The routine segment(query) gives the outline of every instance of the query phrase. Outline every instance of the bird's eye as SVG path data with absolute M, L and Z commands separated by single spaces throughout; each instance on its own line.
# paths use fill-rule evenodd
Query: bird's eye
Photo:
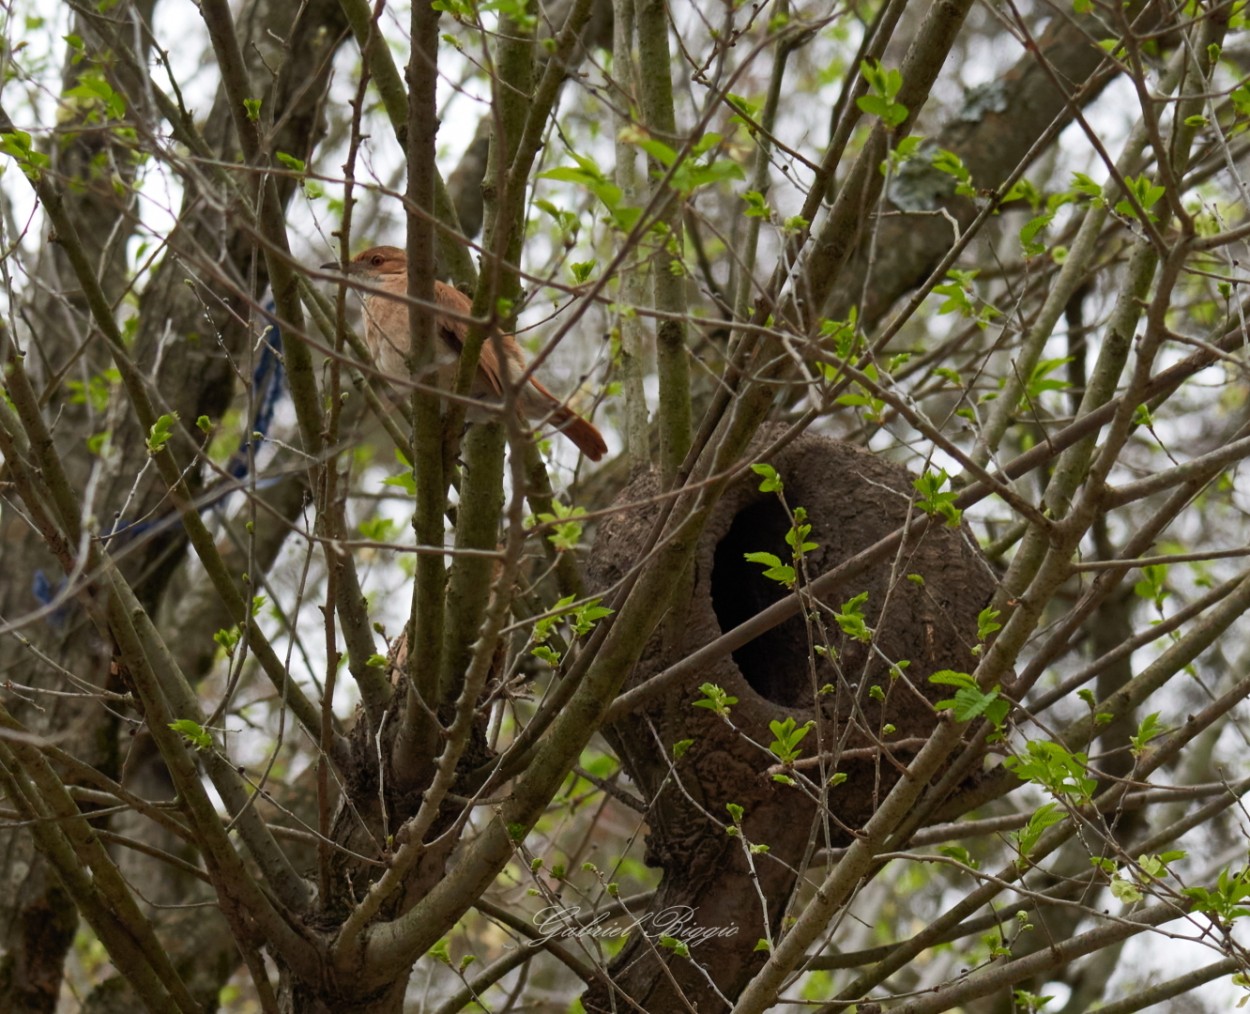
M 371 259 L 372 266 L 379 267 L 385 262 L 383 256 L 379 254 L 375 254 Z

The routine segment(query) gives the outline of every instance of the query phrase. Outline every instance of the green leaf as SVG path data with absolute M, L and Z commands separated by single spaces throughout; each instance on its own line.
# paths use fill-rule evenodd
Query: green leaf
M 450 966 L 451 962 L 449 947 L 449 939 L 443 938 L 429 949 L 428 955 L 445 964 Z
M 672 167 L 678 160 L 678 152 L 666 144 L 652 137 L 644 135 L 639 132 L 631 136 L 635 137 L 634 143 L 653 159 L 666 168 Z
M 115 91 L 100 70 L 93 68 L 82 73 L 74 87 L 67 89 L 64 98 L 71 100 L 70 104 L 86 122 L 100 122 L 102 115 L 104 120 L 116 120 L 124 118 L 126 111 L 126 105 L 124 97 Z
M 241 630 L 236 626 L 232 627 L 222 628 L 216 631 L 213 636 L 214 642 L 225 651 L 226 655 L 231 655 L 234 651 L 241 638 Z
M 1022 177 L 1016 181 L 1002 197 L 1001 203 L 1006 204 L 1018 201 L 1024 201 L 1035 211 L 1041 206 L 1043 197 L 1041 193 L 1035 185 L 1026 178 Z
M 815 724 L 810 721 L 799 727 L 791 716 L 782 720 L 770 720 L 769 727 L 775 738 L 768 748 L 783 764 L 791 764 L 800 756 L 799 744 Z
M 574 638 L 583 637 L 592 630 L 598 621 L 613 613 L 612 609 L 600 605 L 602 598 L 593 598 L 574 607 L 575 594 L 571 594 L 558 600 L 548 614 L 537 619 L 531 637 L 531 654 L 554 667 L 559 665 L 564 654 L 546 644 L 558 624 L 566 624 Z
M 728 159 L 722 159 L 706 163 L 693 162 L 688 160 L 681 163 L 671 176 L 671 185 L 681 194 L 688 195 L 699 188 L 731 180 L 741 180 L 745 178 L 743 171 L 737 163 Z
M 894 128 L 906 121 L 909 112 L 906 106 L 894 100 L 902 86 L 902 75 L 898 69 L 886 69 L 880 63 L 867 59 L 861 63 L 860 72 L 871 90 L 871 94 L 860 97 L 857 101 L 858 108 L 867 114 L 878 117 L 887 127 Z
M 70 396 L 69 401 L 74 404 L 89 404 L 95 412 L 102 412 L 108 407 L 113 393 L 121 381 L 120 371 L 113 366 L 89 377 L 87 381 L 67 380 L 67 386 Z
M 959 687 L 953 698 L 936 702 L 935 707 L 939 710 L 950 710 L 957 722 L 968 722 L 985 715 L 996 727 L 1001 727 L 1010 709 L 1010 703 L 1001 698 L 998 690 L 982 691 L 978 687 Z
M 731 93 L 725 94 L 725 101 L 740 114 L 745 117 L 754 118 L 761 108 L 760 104 L 752 102 L 742 96 Z
M 149 454 L 154 455 L 162 451 L 173 435 L 174 427 L 178 421 L 179 415 L 175 412 L 161 415 L 152 425 L 146 443 Z
M 580 230 L 580 218 L 576 213 L 558 207 L 549 201 L 542 199 L 535 199 L 534 206 L 551 217 L 565 235 L 566 241 L 576 236 Z
M 558 552 L 574 550 L 580 543 L 584 528 L 584 523 L 578 520 L 587 513 L 583 507 L 566 505 L 557 500 L 552 500 L 553 513 L 539 513 L 533 518 L 539 523 L 551 526 L 553 530 L 547 537 Z
M 793 587 L 796 582 L 796 573 L 794 567 L 783 563 L 775 554 L 759 551 L 761 552 L 745 553 L 744 557 L 748 562 L 757 563 L 765 567 L 764 576 L 788 587 Z
M 1001 612 L 987 605 L 978 615 L 978 630 L 977 637 L 979 641 L 985 641 L 995 632 L 1001 629 L 1002 625 L 996 621 Z
M 411 496 L 415 496 L 416 492 L 416 483 L 411 471 L 407 471 L 394 476 L 388 477 L 382 480 L 382 485 L 401 488 Z
M 752 471 L 764 478 L 758 489 L 762 492 L 781 492 L 784 488 L 783 481 L 774 468 L 766 463 L 755 463 L 751 465 Z
M 1033 994 L 1024 989 L 1018 988 L 1013 990 L 1014 1009 L 1022 1014 L 1038 1014 L 1055 998 L 1050 995 L 1044 996 Z M 1008 949 L 1003 951 L 1001 955 L 996 954 L 995 956 L 1010 956 L 1012 952 Z
M 738 703 L 738 697 L 729 694 L 716 684 L 704 683 L 700 685 L 699 690 L 703 697 L 693 702 L 693 706 L 711 710 L 721 717 L 729 716 L 731 706 Z
M 1134 584 L 1134 593 L 1140 598 L 1154 603 L 1157 608 L 1161 608 L 1169 593 L 1166 584 L 1169 569 L 1167 564 L 1154 564 L 1141 567 L 1142 578 Z
M 742 194 L 742 198 L 747 205 L 745 216 L 749 218 L 758 218 L 766 220 L 771 218 L 771 210 L 762 193 L 755 191 L 748 191 Z
M 599 605 L 601 598 L 593 598 L 582 604 L 572 611 L 568 619 L 570 627 L 575 637 L 580 638 L 585 636 L 591 632 L 599 620 L 613 614 L 613 609 Z
M 197 750 L 205 750 L 211 748 L 212 742 L 210 734 L 198 723 L 189 719 L 179 719 L 167 725 L 171 730 L 180 735 Z
M 943 490 L 950 480 L 945 470 L 940 470 L 936 473 L 928 470 L 913 481 L 913 486 L 919 494 L 916 505 L 926 513 L 944 518 L 949 527 L 958 527 L 963 513 L 954 505 L 958 495 L 952 490 Z
M 936 311 L 940 316 L 955 313 L 974 321 L 983 330 L 993 318 L 1000 315 L 999 311 L 976 295 L 973 283 L 979 272 L 975 271 L 965 271 L 953 268 L 948 270 L 946 276 L 948 280 L 934 287 L 934 294 L 946 297 Z
M 364 519 L 360 522 L 358 528 L 363 537 L 373 542 L 389 542 L 398 534 L 399 523 L 393 519 L 377 516 Z
M 691 146 L 691 151 L 694 156 L 699 157 L 707 153 L 709 150 L 718 145 L 723 141 L 723 135 L 713 131 L 708 131 L 700 136 Z
M 858 326 L 858 311 L 856 307 L 851 307 L 846 320 L 821 319 L 821 336 L 824 341 L 831 342 L 837 358 L 845 360 L 858 353 L 863 344 L 863 338 Z
M 1072 357 L 1059 357 L 1039 361 L 1034 367 L 1025 386 L 1025 393 L 1021 403 L 1022 408 L 1030 401 L 1036 402 L 1045 392 L 1066 390 L 1071 386 L 1067 380 L 1051 376 L 1054 372 L 1072 361 Z
M 1071 189 L 1071 194 L 1082 196 L 1091 200 L 1101 200 L 1102 194 L 1102 187 L 1086 174 L 1077 172 L 1073 174 L 1073 185 Z
M 1117 876 L 1111 880 L 1109 887 L 1112 895 L 1124 904 L 1133 904 L 1142 900 L 1144 896 L 1140 890 L 1129 880 L 1121 876 Z
M 553 668 L 558 668 L 563 657 L 562 653 L 544 644 L 540 644 L 531 648 L 531 655 L 545 662 Z
M 857 107 L 863 112 L 876 117 L 883 121 L 887 126 L 893 128 L 906 120 L 909 111 L 903 104 L 895 103 L 876 95 L 860 96 L 856 101 Z
M 867 625 L 864 615 L 863 608 L 868 598 L 868 592 L 865 591 L 853 597 L 842 604 L 841 610 L 833 613 L 834 618 L 842 632 L 853 639 L 865 643 L 871 641 L 872 635 L 872 629 Z
M 972 869 L 978 869 L 979 865 L 977 861 L 966 848 L 960 846 L 950 845 L 945 845 L 938 848 L 938 852 Z
M 956 153 L 945 149 L 938 149 L 930 159 L 931 164 L 936 170 L 953 178 L 956 182 L 955 193 L 960 196 L 973 198 L 977 196 L 976 190 L 972 183 L 971 173 L 962 160 Z
M 812 525 L 808 523 L 806 509 L 802 507 L 796 507 L 793 512 L 794 523 L 785 536 L 785 541 L 791 549 L 796 560 L 801 559 L 805 554 L 818 548 L 818 543 L 806 540 L 812 529 Z
M 243 103 L 247 119 L 252 123 L 258 122 L 262 103 L 261 98 L 244 98 Z
M 1029 820 L 1025 827 L 1015 834 L 1015 843 L 1022 857 L 1027 857 L 1032 851 L 1047 828 L 1064 820 L 1066 815 L 1055 803 L 1047 803 L 1036 810 Z
M 1165 186 L 1153 184 L 1145 174 L 1138 177 L 1125 176 L 1125 182 L 1129 191 L 1146 214 L 1148 219 L 1153 222 L 1159 219 L 1149 211 L 1166 192 Z M 1132 219 L 1138 219 L 1138 212 L 1132 201 L 1126 197 L 1115 204 L 1114 209 L 1117 213 Z
M 1032 256 L 1043 253 L 1046 249 L 1045 244 L 1038 240 L 1038 236 L 1048 228 L 1054 219 L 1055 211 L 1047 211 L 1032 218 L 1020 229 L 1019 236 L 1021 247 L 1026 256 Z
M 1072 797 L 1076 803 L 1081 804 L 1089 801 L 1098 782 L 1088 774 L 1088 757 L 1085 753 L 1071 752 L 1057 742 L 1036 740 L 1026 743 L 1024 753 L 1004 759 L 1003 766 L 1022 780 L 1039 784 L 1058 796 Z
M 1141 854 L 1138 858 L 1138 864 L 1142 876 L 1151 879 L 1159 879 L 1168 873 L 1165 862 L 1161 856 Z
M 937 671 L 929 677 L 929 682 L 938 685 L 973 688 L 977 686 L 975 679 L 968 673 L 956 671 L 950 669 Z
M 661 946 L 679 956 L 679 957 L 688 958 L 690 953 L 688 945 L 683 941 L 678 938 L 667 935 L 661 935 L 658 941 Z
M 1155 712 L 1146 716 L 1140 723 L 1136 734 L 1130 736 L 1132 746 L 1131 751 L 1134 756 L 1140 756 L 1150 741 L 1162 733 L 1162 729 L 1159 720 L 1160 712 Z
M 25 176 L 32 181 L 38 181 L 44 169 L 50 164 L 49 156 L 33 148 L 31 135 L 23 131 L 15 130 L 10 132 L 0 133 L 0 150 L 14 159 Z
M 576 598 L 575 592 L 559 599 L 551 609 L 547 611 L 549 615 L 545 615 L 537 620 L 531 638 L 536 643 L 543 643 L 549 638 L 555 627 L 560 621 Z
M 537 179 L 548 179 L 560 182 L 570 182 L 586 188 L 608 209 L 615 214 L 619 209 L 622 192 L 600 168 L 594 160 L 576 153 L 569 153 L 578 165 L 557 167 L 537 174 Z M 639 209 L 634 209 L 636 220 Z
M 630 127 L 621 131 L 619 139 L 637 146 L 662 168 L 652 173 L 658 178 L 667 174 L 672 187 L 682 194 L 689 194 L 701 187 L 732 179 L 743 179 L 744 175 L 740 166 L 731 159 L 703 160 L 699 158 L 721 142 L 721 135 L 711 132 L 701 137 L 692 147 L 690 155 L 684 157 L 676 150 L 637 127 Z

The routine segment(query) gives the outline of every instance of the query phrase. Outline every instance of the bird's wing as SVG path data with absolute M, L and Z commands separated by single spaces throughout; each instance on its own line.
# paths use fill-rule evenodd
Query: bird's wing
M 492 394 L 502 399 L 504 391 L 503 378 L 496 344 L 502 345 L 503 353 L 508 361 L 508 375 L 515 380 L 525 372 L 526 364 L 525 359 L 513 336 L 504 334 L 499 343 L 489 338 L 482 344 L 478 365 L 479 374 L 487 383 Z M 440 316 L 437 327 L 441 338 L 458 358 L 463 348 L 468 326 L 463 318 L 471 316 L 472 304 L 470 299 L 453 287 L 436 281 L 435 294 L 438 305 L 452 313 L 455 317 Z

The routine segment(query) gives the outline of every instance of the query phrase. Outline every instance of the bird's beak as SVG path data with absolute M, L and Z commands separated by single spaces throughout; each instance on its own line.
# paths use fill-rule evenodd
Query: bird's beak
M 367 273 L 367 266 L 354 260 L 350 260 L 344 265 L 338 261 L 325 263 L 320 266 L 322 270 L 332 271 L 351 276 L 361 275 Z

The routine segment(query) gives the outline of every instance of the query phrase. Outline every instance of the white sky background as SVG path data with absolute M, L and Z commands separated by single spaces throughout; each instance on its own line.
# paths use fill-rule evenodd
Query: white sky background
M 10 5 L 10 43 L 23 45 L 15 60 L 20 68 L 45 63 L 41 77 L 13 82 L 6 86 L 5 103 L 18 125 L 36 135 L 55 120 L 63 52 L 42 49 L 68 32 L 68 7 L 53 0 L 31 0 Z M 188 107 L 207 114 L 219 81 L 199 12 L 190 0 L 165 0 L 157 6 L 155 30 L 179 76 L 179 88 Z M 479 97 L 462 88 L 466 79 L 453 49 L 446 47 L 440 57 L 445 78 L 441 96 L 440 161 L 444 175 L 452 169 L 472 137 L 483 109 Z M 1210 949 L 1149 936 L 1128 945 L 1116 977 L 1138 985 L 1149 975 L 1166 978 L 1214 959 Z M 289 219 L 297 254 L 313 265 L 337 257 L 337 248 L 329 233 L 335 226 L 320 203 L 295 198 Z M 1136 96 L 1126 80 L 1114 84 L 1086 115 L 1113 153 L 1138 116 Z M 407 613 L 406 578 L 382 553 L 363 568 L 363 576 L 377 596 L 382 618 L 393 635 L 398 632 Z M 832 82 L 823 93 L 786 104 L 778 133 L 799 148 L 826 134 L 827 109 L 839 86 Z M 949 69 L 938 98 L 954 96 L 959 88 L 988 82 L 1018 56 L 1018 47 L 977 40 L 955 83 Z M 143 184 L 145 223 L 157 238 L 167 231 L 182 200 L 179 186 L 155 161 L 147 167 Z M 380 113 L 362 164 L 372 166 L 377 182 L 402 189 L 402 154 Z M 19 231 L 30 222 L 20 241 L 27 250 L 44 240 L 44 231 L 25 181 L 6 160 L 0 184 L 12 202 Z M 1178 1010 L 1229 1010 L 1241 994 L 1224 979 L 1193 993 Z M 345 104 L 353 93 L 357 53 L 349 44 L 338 58 L 333 96 Z M 769 199 L 783 216 L 798 212 L 800 191 L 786 188 L 785 176 L 778 172 Z M 565 379 L 589 370 L 594 363 L 571 344 L 560 348 L 548 367 L 554 371 L 566 353 L 570 358 Z M 373 242 L 403 242 L 404 226 L 397 212 L 391 213 L 387 231 L 353 239 L 356 250 Z M 542 184 L 542 195 L 569 208 L 582 207 L 583 195 L 549 181 Z M 238 741 L 247 764 L 265 756 L 268 736 L 257 734 Z M 605 168 L 612 166 L 612 126 L 606 123 L 592 152 Z M 302 565 L 303 548 L 295 544 L 273 574 L 281 582 Z M 327 175 L 337 174 L 343 152 L 318 152 L 312 170 Z M 539 297 L 530 304 L 522 324 L 542 321 L 550 315 L 551 301 Z M 313 672 L 325 673 L 321 639 L 305 638 Z M 1062 141 L 1069 154 L 1089 151 L 1077 126 L 1072 126 Z M 316 601 L 307 601 L 297 624 L 315 630 L 321 623 Z M 530 269 L 540 273 L 556 251 L 546 243 L 536 245 Z M 376 493 L 382 476 L 393 473 L 388 460 L 366 474 L 366 487 Z M 547 168 L 568 162 L 554 137 L 543 155 Z M 406 536 L 407 509 L 397 500 L 387 508 Z M 401 50 L 407 14 L 400 12 L 393 25 L 393 43 Z M 606 329 L 610 321 L 598 310 L 585 318 L 585 326 Z M 1091 157 L 1081 169 L 1101 182 L 1107 174 Z M 568 255 L 566 262 L 591 259 L 591 247 L 584 243 Z M 1185 434 L 1178 431 L 1164 435 L 1183 448 Z M 23 27 L 26 18 L 45 18 L 44 26 Z M 556 439 L 556 454 L 565 465 L 571 462 Z M 1247 756 L 1244 748 L 1225 749 L 1224 756 Z M 590 67 L 590 84 L 596 84 L 601 71 Z M 339 682 L 344 694 L 351 695 L 350 681 Z M 1240 770 L 1227 772 L 1231 779 L 1245 774 Z M 1244 491 L 1242 507 L 1250 509 Z M 396 52 L 401 65 L 406 53 Z

